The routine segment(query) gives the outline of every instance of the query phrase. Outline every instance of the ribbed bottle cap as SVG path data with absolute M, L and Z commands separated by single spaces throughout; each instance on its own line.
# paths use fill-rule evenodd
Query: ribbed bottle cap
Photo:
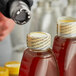
M 3 67 L 0 67 L 0 76 L 9 76 L 8 69 Z
M 7 62 L 5 65 L 6 68 L 8 68 L 10 76 L 11 75 L 18 75 L 19 73 L 20 63 L 15 61 L 11 61 L 13 62 Z
M 57 23 L 69 22 L 76 22 L 76 19 L 72 17 L 66 16 L 61 16 L 63 17 L 59 17 L 57 20 Z
M 51 44 L 51 38 L 50 34 L 42 32 L 31 32 L 33 33 L 28 34 L 27 39 L 27 46 L 32 49 L 39 50 L 46 50 L 46 49 L 50 48 Z
M 71 17 L 61 17 L 59 18 L 58 19 L 58 23 L 57 21 L 58 25 L 57 27 L 58 33 L 59 36 L 68 37 L 76 37 L 76 19 Z

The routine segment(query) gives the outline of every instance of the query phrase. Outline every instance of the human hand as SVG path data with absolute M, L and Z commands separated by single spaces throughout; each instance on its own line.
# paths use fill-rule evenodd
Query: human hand
M 13 20 L 6 17 L 0 12 L 0 41 L 2 41 L 13 29 L 15 25 L 15 22 Z

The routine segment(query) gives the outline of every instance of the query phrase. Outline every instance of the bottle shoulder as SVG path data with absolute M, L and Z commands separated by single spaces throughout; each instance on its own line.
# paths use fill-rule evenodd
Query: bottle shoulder
M 56 35 L 58 36 L 55 36 L 54 40 L 65 40 L 68 41 L 66 40 L 72 41 L 76 41 L 76 37 L 68 37 L 70 38 L 60 36 Z
M 61 37 L 61 36 L 55 36 L 54 43 L 53 43 L 53 50 L 55 50 L 59 52 L 60 49 L 62 51 L 62 50 L 68 50 L 70 47 L 73 47 L 73 48 L 75 47 L 76 48 L 75 44 L 76 45 L 76 38 L 65 38 L 65 37 Z M 74 47 L 73 47 L 74 46 Z
M 45 51 L 36 51 L 29 48 L 27 48 L 24 53 L 24 54 L 28 54 L 33 57 L 37 57 L 44 58 L 48 58 L 53 57 L 53 53 L 51 49 L 49 49 Z

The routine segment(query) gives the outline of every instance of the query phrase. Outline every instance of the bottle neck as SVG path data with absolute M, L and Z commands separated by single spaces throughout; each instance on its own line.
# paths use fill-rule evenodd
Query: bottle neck
M 50 45 L 48 46 L 44 45 L 44 46 L 39 48 L 33 47 L 27 47 L 34 51 L 36 51 L 40 52 L 45 51 L 51 47 Z
M 34 49 L 30 48 L 29 47 L 30 51 L 35 52 L 45 52 L 49 50 L 50 49 L 51 51 L 50 47 L 48 48 L 42 50 L 42 49 L 37 50 L 39 49 Z

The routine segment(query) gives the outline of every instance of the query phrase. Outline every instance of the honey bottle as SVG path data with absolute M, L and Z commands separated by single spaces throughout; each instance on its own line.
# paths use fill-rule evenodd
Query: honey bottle
M 76 19 L 71 17 L 62 17 L 58 18 L 57 35 L 57 37 L 56 35 L 54 41 L 53 46 L 53 50 L 56 56 L 57 61 L 59 66 L 60 74 L 60 76 L 76 76 Z
M 50 48 L 51 41 L 51 37 L 50 34 L 42 32 L 33 32 L 29 34 L 28 33 L 27 40 L 27 44 L 28 48 L 26 49 L 23 55 L 23 56 L 21 64 L 19 76 L 59 76 L 56 62 L 55 57 L 53 52 Z

